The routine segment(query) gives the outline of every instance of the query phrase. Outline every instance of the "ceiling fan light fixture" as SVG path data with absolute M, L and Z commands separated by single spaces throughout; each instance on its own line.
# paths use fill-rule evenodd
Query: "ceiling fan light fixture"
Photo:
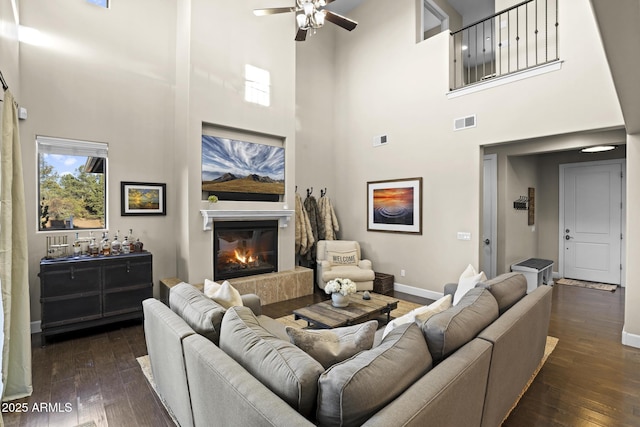
M 325 13 L 321 11 L 316 11 L 314 15 L 314 28 L 319 28 L 323 26 L 325 21 Z
M 303 13 L 300 13 L 296 15 L 296 19 L 298 26 L 299 29 L 307 29 L 309 28 L 307 16 Z
M 304 2 L 303 9 L 304 13 L 307 17 L 311 17 L 314 12 L 315 12 L 315 8 L 313 4 L 310 2 L 306 2 L 305 4 Z

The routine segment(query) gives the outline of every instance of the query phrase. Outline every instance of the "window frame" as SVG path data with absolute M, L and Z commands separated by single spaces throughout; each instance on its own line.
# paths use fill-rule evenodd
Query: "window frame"
M 36 176 L 36 192 L 37 196 L 36 203 L 37 212 L 36 217 L 36 233 L 41 233 L 99 231 L 103 231 L 108 230 L 108 204 L 109 196 L 108 173 L 108 143 L 45 136 L 41 135 L 36 135 L 36 166 L 35 170 Z M 104 179 L 104 227 L 92 228 L 62 228 L 42 229 L 40 220 L 41 186 L 40 156 L 46 154 L 56 154 L 71 155 L 81 157 L 100 157 L 104 159 L 103 171 Z

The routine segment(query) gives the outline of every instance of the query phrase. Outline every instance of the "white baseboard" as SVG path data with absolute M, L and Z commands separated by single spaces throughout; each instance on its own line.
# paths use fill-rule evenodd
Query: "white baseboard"
M 31 322 L 30 325 L 31 334 L 40 333 L 41 331 L 41 321 L 33 321 L 35 322 Z
M 628 333 L 623 328 L 622 337 L 622 344 L 625 345 L 637 348 L 640 348 L 640 335 Z
M 434 300 L 441 298 L 445 294 L 423 289 L 397 283 L 394 283 L 394 290 L 400 292 L 416 296 Z

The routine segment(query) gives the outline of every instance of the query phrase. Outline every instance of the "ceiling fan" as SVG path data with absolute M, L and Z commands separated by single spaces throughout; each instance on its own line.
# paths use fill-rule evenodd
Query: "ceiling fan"
M 298 28 L 295 39 L 297 41 L 305 41 L 308 31 L 318 29 L 324 25 L 325 20 L 337 25 L 349 31 L 353 30 L 357 26 L 357 22 L 324 8 L 328 4 L 335 0 L 296 0 L 295 6 L 291 7 L 268 8 L 262 9 L 255 9 L 253 13 L 257 16 L 261 16 L 292 12 L 296 12 L 296 20 Z

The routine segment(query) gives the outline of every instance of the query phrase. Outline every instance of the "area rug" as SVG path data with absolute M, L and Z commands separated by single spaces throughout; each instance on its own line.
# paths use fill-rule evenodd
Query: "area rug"
M 176 419 L 174 415 L 164 400 L 157 391 L 156 385 L 154 379 L 150 363 L 149 355 L 145 355 L 137 358 L 136 359 L 139 364 L 144 375 L 148 381 L 151 387 L 165 408 L 176 426 L 180 426 Z
M 543 356 L 538 366 L 532 375 L 520 394 L 517 398 L 513 405 L 504 418 L 503 423 L 506 421 L 510 414 L 515 408 L 521 399 L 533 382 L 546 361 L 555 348 L 558 343 L 559 339 L 555 337 L 547 336 L 544 352 Z
M 615 292 L 617 288 L 617 285 L 608 284 L 577 280 L 571 279 L 561 278 L 554 282 L 556 284 L 566 285 L 600 290 L 612 292 Z

